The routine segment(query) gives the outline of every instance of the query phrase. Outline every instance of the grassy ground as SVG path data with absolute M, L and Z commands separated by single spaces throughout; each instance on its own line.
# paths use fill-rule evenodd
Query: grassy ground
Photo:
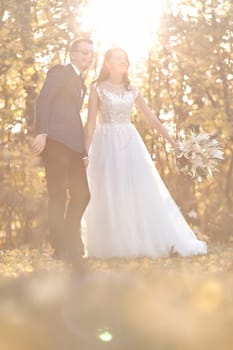
M 233 350 L 233 243 L 210 245 L 208 255 L 189 258 L 173 257 L 153 260 L 149 259 L 122 260 L 114 259 L 109 261 L 91 260 L 87 261 L 87 272 L 82 276 L 73 271 L 69 265 L 53 260 L 49 249 L 33 250 L 26 249 L 0 252 L 0 269 L 1 273 L 0 294 L 0 350 L 28 350 L 47 349 L 54 350 L 93 349 L 143 350 L 210 349 Z

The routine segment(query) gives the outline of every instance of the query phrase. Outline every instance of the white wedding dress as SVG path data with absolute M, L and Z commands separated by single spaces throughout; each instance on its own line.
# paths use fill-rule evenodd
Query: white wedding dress
M 146 256 L 152 258 L 168 256 L 170 251 L 176 252 L 182 256 L 188 256 L 207 253 L 206 243 L 198 239 L 185 220 L 178 207 L 172 198 L 155 167 L 150 155 L 134 125 L 130 122 L 130 118 L 135 99 L 138 93 L 136 88 L 132 87 L 127 92 L 122 85 L 116 85 L 105 81 L 96 86 L 96 90 L 99 97 L 99 117 L 90 150 L 88 173 L 88 178 L 91 195 L 91 199 L 82 220 L 82 237 L 85 249 L 85 257 L 106 258 L 120 257 L 127 258 L 142 257 Z

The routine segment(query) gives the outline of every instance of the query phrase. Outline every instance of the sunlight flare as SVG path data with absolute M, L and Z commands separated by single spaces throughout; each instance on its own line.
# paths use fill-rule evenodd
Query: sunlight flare
M 107 343 L 107 342 L 111 342 L 113 338 L 113 335 L 107 330 L 103 330 L 99 331 L 98 337 L 100 341 Z
M 146 0 L 136 2 L 132 0 L 120 0 L 116 1 L 110 0 L 90 0 L 83 16 L 82 26 L 84 31 L 91 31 L 93 34 L 93 38 L 98 44 L 100 48 L 105 51 L 107 49 L 114 46 L 121 46 L 127 51 L 131 59 L 135 60 L 146 55 L 151 44 L 153 36 L 156 32 L 158 26 L 159 18 L 162 8 L 163 0 Z

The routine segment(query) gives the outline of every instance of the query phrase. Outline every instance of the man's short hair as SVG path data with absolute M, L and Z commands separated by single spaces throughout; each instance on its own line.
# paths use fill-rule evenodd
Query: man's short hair
M 73 42 L 71 46 L 70 51 L 71 53 L 77 51 L 80 43 L 85 42 L 89 43 L 89 44 L 93 45 L 93 41 L 91 39 L 87 38 L 80 38 L 82 39 L 78 39 Z

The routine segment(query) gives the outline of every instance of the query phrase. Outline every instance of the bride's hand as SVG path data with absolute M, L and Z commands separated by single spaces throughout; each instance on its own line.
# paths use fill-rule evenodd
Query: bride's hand
M 177 142 L 173 139 L 170 139 L 169 142 L 173 148 L 175 150 L 179 150 L 179 146 L 180 148 L 179 142 Z

